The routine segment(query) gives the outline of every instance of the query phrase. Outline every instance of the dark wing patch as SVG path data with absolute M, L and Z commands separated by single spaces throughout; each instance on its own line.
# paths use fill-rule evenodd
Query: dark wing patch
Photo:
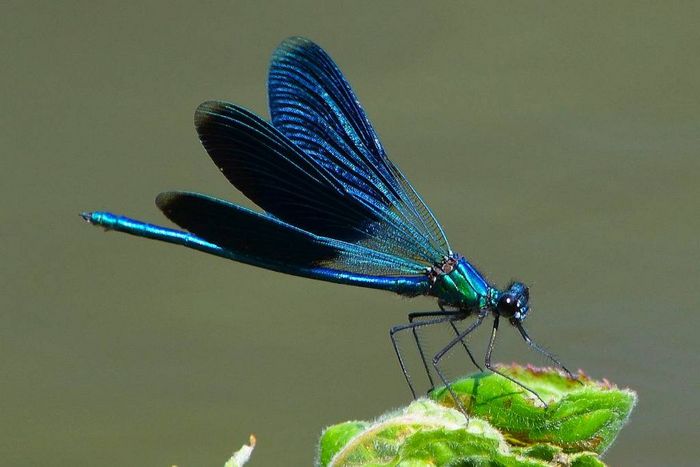
M 264 210 L 285 222 L 317 235 L 357 244 L 425 266 L 434 263 L 436 254 L 410 224 L 405 223 L 399 216 L 387 209 L 385 204 L 371 196 L 364 196 L 357 189 L 344 182 L 345 178 L 338 167 L 325 165 L 301 151 L 296 145 L 271 125 L 250 112 L 230 103 L 210 101 L 200 105 L 195 114 L 195 124 L 203 145 L 215 163 L 231 183 Z
M 333 174 L 349 195 L 383 213 L 384 230 L 367 243 L 380 249 L 392 248 L 417 259 L 439 261 L 442 256 L 450 254 L 450 249 L 442 228 L 418 194 L 395 165 L 388 159 L 376 133 L 349 85 L 334 62 L 319 46 L 304 38 L 294 37 L 283 42 L 274 53 L 268 80 L 268 87 L 273 125 L 320 165 Z
M 258 213 L 228 202 L 197 193 L 181 192 L 165 192 L 157 197 L 156 204 L 171 221 L 201 238 L 237 254 L 250 258 L 247 262 L 293 274 L 300 269 L 326 268 L 346 273 L 382 276 L 424 276 L 424 266 L 353 244 L 314 235 L 264 213 Z

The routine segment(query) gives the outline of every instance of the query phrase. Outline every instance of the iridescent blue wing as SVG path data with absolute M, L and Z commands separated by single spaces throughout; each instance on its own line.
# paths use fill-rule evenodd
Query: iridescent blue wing
M 371 205 L 401 229 L 386 225 L 382 232 L 364 243 L 368 246 L 383 251 L 390 251 L 406 257 L 437 262 L 444 256 L 450 254 L 449 245 L 441 227 L 425 203 L 399 170 L 387 157 L 377 135 L 349 85 L 336 65 L 323 49 L 307 39 L 295 37 L 283 42 L 274 53 L 269 73 L 268 86 L 272 124 L 295 144 L 310 158 L 329 172 L 351 197 Z M 415 239 L 421 244 L 422 248 L 415 249 Z M 309 226 L 309 230 L 314 231 L 315 226 Z
M 374 196 L 363 190 L 368 189 L 362 186 L 352 186 L 346 182 L 349 174 L 339 173 L 339 167 L 326 164 L 306 154 L 293 142 L 270 124 L 252 113 L 233 104 L 212 101 L 201 104 L 195 114 L 195 124 L 202 143 L 215 163 L 231 183 L 260 207 L 280 220 L 316 235 L 350 243 L 392 256 L 412 264 L 420 264 L 424 270 L 440 258 L 417 228 Z M 334 157 L 342 157 L 340 153 L 335 152 Z
M 407 295 L 416 295 L 427 291 L 428 282 L 422 265 L 353 244 L 312 234 L 264 213 L 258 213 L 228 202 L 197 193 L 181 192 L 166 192 L 157 197 L 156 204 L 169 219 L 196 236 L 223 249 L 225 254 L 218 254 L 238 261 L 290 274 L 330 281 L 395 291 Z

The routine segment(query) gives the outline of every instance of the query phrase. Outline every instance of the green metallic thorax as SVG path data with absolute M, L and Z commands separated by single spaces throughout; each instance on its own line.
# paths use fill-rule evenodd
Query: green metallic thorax
M 458 256 L 456 263 L 451 264 L 445 263 L 436 270 L 438 271 L 434 276 L 434 281 L 430 290 L 430 294 L 440 299 L 441 303 L 467 311 L 476 310 L 487 306 L 490 286 L 479 272 L 464 258 Z

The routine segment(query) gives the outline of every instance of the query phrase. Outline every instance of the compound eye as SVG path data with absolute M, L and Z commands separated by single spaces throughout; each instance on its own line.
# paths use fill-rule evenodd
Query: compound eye
M 503 294 L 499 299 L 497 303 L 497 313 L 505 318 L 511 318 L 518 312 L 519 308 L 516 299 L 512 296 L 507 294 Z

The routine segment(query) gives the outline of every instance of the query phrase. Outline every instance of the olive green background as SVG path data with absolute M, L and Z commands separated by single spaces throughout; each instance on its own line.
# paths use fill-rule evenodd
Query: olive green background
M 641 403 L 606 459 L 612 465 L 697 465 L 698 448 L 700 229 L 700 60 L 700 9 L 697 2 L 527 2 L 498 3 L 320 2 L 5 2 L 0 19 L 2 61 L 0 246 L 2 253 L 0 336 L 0 464 L 11 466 L 218 466 L 253 433 L 259 438 L 251 466 L 311 465 L 321 428 L 347 419 L 370 418 L 410 401 L 386 332 L 409 312 L 435 309 L 435 302 L 284 276 L 176 247 L 91 228 L 77 217 L 81 210 L 107 210 L 169 225 L 152 203 L 157 192 L 172 189 L 196 190 L 250 205 L 218 172 L 199 144 L 191 122 L 194 108 L 204 99 L 225 98 L 267 116 L 265 81 L 270 52 L 285 36 L 306 35 L 328 50 L 352 83 L 389 153 L 429 203 L 447 231 L 453 248 L 467 256 L 498 286 L 516 277 L 530 284 L 534 309 L 526 323 L 533 337 L 574 367 L 638 390 Z M 503 326 L 496 359 L 543 364 L 508 326 Z M 471 371 L 462 355 L 449 359 L 455 374 Z M 482 329 L 473 349 L 482 356 L 487 329 Z M 434 349 L 445 340 L 426 337 Z

